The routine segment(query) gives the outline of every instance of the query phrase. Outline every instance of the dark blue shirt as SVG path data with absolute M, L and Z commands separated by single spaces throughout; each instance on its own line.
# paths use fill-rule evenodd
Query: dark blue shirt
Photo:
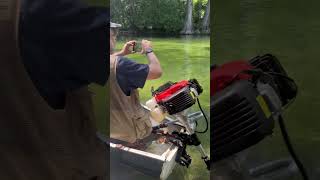
M 78 0 L 22 0 L 20 24 L 20 44 L 22 59 L 26 69 L 29 74 L 31 79 L 41 95 L 48 103 L 52 107 L 56 109 L 64 108 L 66 92 L 73 90 L 92 83 L 105 84 L 109 73 L 109 61 L 107 52 L 109 52 L 109 9 L 100 7 L 89 7 Z
M 141 64 L 137 63 L 134 61 L 124 57 L 120 57 L 118 60 L 117 69 L 117 81 L 120 87 L 124 93 L 128 96 L 129 96 L 132 90 L 145 87 L 144 86 L 149 72 L 149 66 L 146 64 Z

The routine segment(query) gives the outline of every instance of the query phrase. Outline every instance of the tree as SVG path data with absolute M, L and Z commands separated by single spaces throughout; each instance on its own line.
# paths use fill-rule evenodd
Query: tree
M 202 28 L 202 32 L 206 33 L 210 33 L 210 23 L 209 25 L 210 21 L 210 8 L 211 10 L 210 5 L 210 0 L 208 0 L 208 1 L 205 14 L 203 19 Z
M 182 29 L 181 34 L 190 35 L 194 33 L 193 28 L 192 12 L 193 10 L 193 1 L 191 0 L 187 0 L 187 10 L 186 17 L 183 30 Z
M 184 0 L 110 0 L 111 20 L 112 21 L 122 24 L 121 30 L 133 33 L 146 33 L 146 32 L 166 34 L 179 34 L 184 25 L 184 21 L 185 13 L 186 9 Z

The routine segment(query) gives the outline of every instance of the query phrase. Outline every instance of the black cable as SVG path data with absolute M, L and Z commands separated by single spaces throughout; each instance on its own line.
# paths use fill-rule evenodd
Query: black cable
M 306 171 L 304 166 L 300 160 L 299 159 L 294 150 L 292 145 L 288 134 L 286 129 L 284 121 L 281 115 L 279 118 L 279 124 L 282 135 L 285 143 L 289 152 L 297 166 L 304 180 L 309 180 L 309 178 Z
M 291 78 L 285 75 L 279 73 L 273 72 L 265 72 L 266 75 L 276 76 L 283 79 L 283 80 L 287 80 L 288 82 L 292 83 L 293 87 L 294 85 L 295 97 L 289 101 L 288 102 L 283 108 L 284 109 L 286 109 L 295 101 L 296 97 L 297 93 L 298 95 L 298 87 L 294 80 Z
M 279 124 L 282 135 L 285 143 L 290 154 L 297 166 L 304 180 L 309 180 L 307 173 L 303 164 L 300 160 L 295 152 L 286 129 L 285 123 L 283 117 L 281 116 L 279 116 Z M 277 76 L 286 80 L 290 82 L 294 85 L 295 93 L 296 94 L 298 93 L 298 89 L 297 85 L 292 78 L 282 74 L 274 72 L 264 72 L 264 74 L 270 75 Z M 294 98 L 287 104 L 286 108 L 290 104 L 296 99 Z
M 203 134 L 207 132 L 209 128 L 209 123 L 207 118 L 202 108 L 200 103 L 199 98 L 197 98 L 197 102 L 200 110 L 202 113 L 206 121 L 206 127 L 204 131 L 195 131 L 196 133 Z
M 309 180 L 309 178 L 306 171 L 304 166 L 300 160 L 295 152 L 286 129 L 283 117 L 281 116 L 279 116 L 279 124 L 282 135 L 285 143 L 290 154 L 297 166 L 304 180 Z M 296 95 L 298 91 L 298 88 L 296 84 L 293 79 L 287 76 L 280 73 L 272 72 L 263 72 L 263 74 L 270 76 L 270 75 L 279 77 L 290 82 L 294 85 L 295 93 Z M 291 104 L 295 99 L 294 97 L 288 104 Z M 272 81 L 273 81 L 272 77 L 271 77 Z M 288 107 L 287 105 L 286 107 Z
M 263 71 L 259 69 L 251 69 L 249 70 L 244 70 L 240 72 L 239 72 L 232 77 L 231 80 L 229 80 L 225 86 L 226 87 L 230 85 L 236 80 L 237 80 L 238 77 L 242 74 L 252 75 L 257 74 L 263 74 Z

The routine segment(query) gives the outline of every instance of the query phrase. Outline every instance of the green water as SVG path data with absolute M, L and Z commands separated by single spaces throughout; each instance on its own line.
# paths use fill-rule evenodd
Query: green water
M 209 117 L 209 108 L 210 104 L 209 99 L 209 90 L 210 86 L 209 82 L 210 60 L 210 41 L 209 37 L 185 37 L 173 38 L 146 38 L 153 42 L 154 51 L 161 63 L 163 74 L 161 78 L 157 80 L 147 81 L 143 89 L 140 90 L 140 94 L 141 102 L 145 102 L 151 98 L 151 87 L 153 86 L 156 88 L 168 81 L 173 81 L 173 82 L 187 79 L 196 78 L 202 86 L 204 90 L 203 94 L 200 97 L 201 105 Z M 175 179 L 196 180 L 209 179 L 209 174 L 196 149 L 190 148 L 188 150 L 193 159 L 192 164 L 187 171 L 186 168 L 177 167 L 169 179 Z M 210 154 L 210 142 L 209 131 L 203 135 L 199 135 L 205 149 Z M 128 57 L 142 63 L 149 63 L 144 55 L 134 54 Z M 136 38 L 122 38 L 118 43 L 118 48 L 122 46 L 125 41 L 132 39 L 141 40 L 142 38 L 134 37 Z M 200 120 L 199 125 L 199 130 L 204 129 L 205 125 L 204 120 Z M 191 111 L 199 111 L 198 107 L 194 106 Z
M 90 86 L 90 91 L 93 92 L 93 99 L 95 115 L 97 127 L 99 131 L 100 132 L 106 135 L 109 135 L 109 130 L 107 122 L 107 118 L 110 118 L 106 115 L 110 113 L 108 113 L 109 108 L 108 103 L 109 105 L 107 98 L 107 93 L 108 88 L 106 86 L 102 87 L 94 84 Z
M 258 54 L 271 53 L 277 56 L 283 65 L 287 70 L 289 75 L 296 80 L 300 90 L 297 98 L 294 104 L 285 112 L 284 116 L 287 127 L 293 143 L 297 151 L 312 178 L 315 180 L 320 178 L 320 123 L 319 119 L 320 99 L 319 67 L 320 63 L 319 59 L 320 23 L 319 19 L 320 15 L 319 7 L 320 1 L 258 0 L 260 1 L 246 0 L 231 0 L 227 3 L 222 0 L 214 0 L 213 37 L 213 50 L 211 62 L 218 64 L 237 59 L 243 59 L 250 58 Z M 267 139 L 249 151 L 248 157 L 244 160 L 243 165 L 251 167 L 264 162 L 288 156 L 286 149 L 282 141 L 281 135 L 277 126 L 273 137 Z M 301 179 L 298 174 L 293 178 L 286 179 Z

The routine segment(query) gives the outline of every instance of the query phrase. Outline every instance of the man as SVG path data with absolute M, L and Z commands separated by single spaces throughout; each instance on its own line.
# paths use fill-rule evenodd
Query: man
M 59 0 L 53 1 L 39 0 L 35 1 L 31 0 L 24 0 L 21 5 L 20 34 L 20 42 L 22 59 L 26 69 L 29 74 L 32 81 L 42 97 L 53 109 L 64 109 L 67 91 L 72 91 L 88 85 L 91 83 L 96 83 L 103 86 L 107 81 L 109 66 L 105 52 L 108 50 L 107 35 L 107 29 L 109 16 L 109 12 L 107 8 L 99 7 L 92 7 L 87 5 L 80 0 Z
M 18 0 L 1 1 L 0 16 L 0 82 L 2 83 L 0 97 L 0 179 L 7 180 L 94 180 L 106 178 L 107 164 L 107 154 L 105 145 L 97 139 L 92 99 L 87 85 L 92 82 L 103 84 L 108 76 L 108 64 L 106 54 L 108 47 L 107 39 L 108 9 L 95 8 L 87 7 L 78 0 L 59 0 L 55 1 L 39 0 L 27 0 L 21 1 L 21 8 Z
M 146 56 L 150 64 L 141 64 L 124 57 L 132 52 L 131 48 L 134 44 L 134 41 L 130 41 L 126 43 L 120 52 L 114 52 L 118 28 L 122 26 L 114 23 L 110 23 L 110 98 L 110 134 L 111 138 L 126 142 L 133 143 L 150 135 L 152 129 L 149 114 L 143 108 L 140 103 L 139 98 L 138 88 L 143 88 L 146 81 L 156 79 L 161 77 L 162 71 L 160 63 L 152 48 L 151 42 L 143 39 L 141 43 L 142 49 L 141 54 Z

